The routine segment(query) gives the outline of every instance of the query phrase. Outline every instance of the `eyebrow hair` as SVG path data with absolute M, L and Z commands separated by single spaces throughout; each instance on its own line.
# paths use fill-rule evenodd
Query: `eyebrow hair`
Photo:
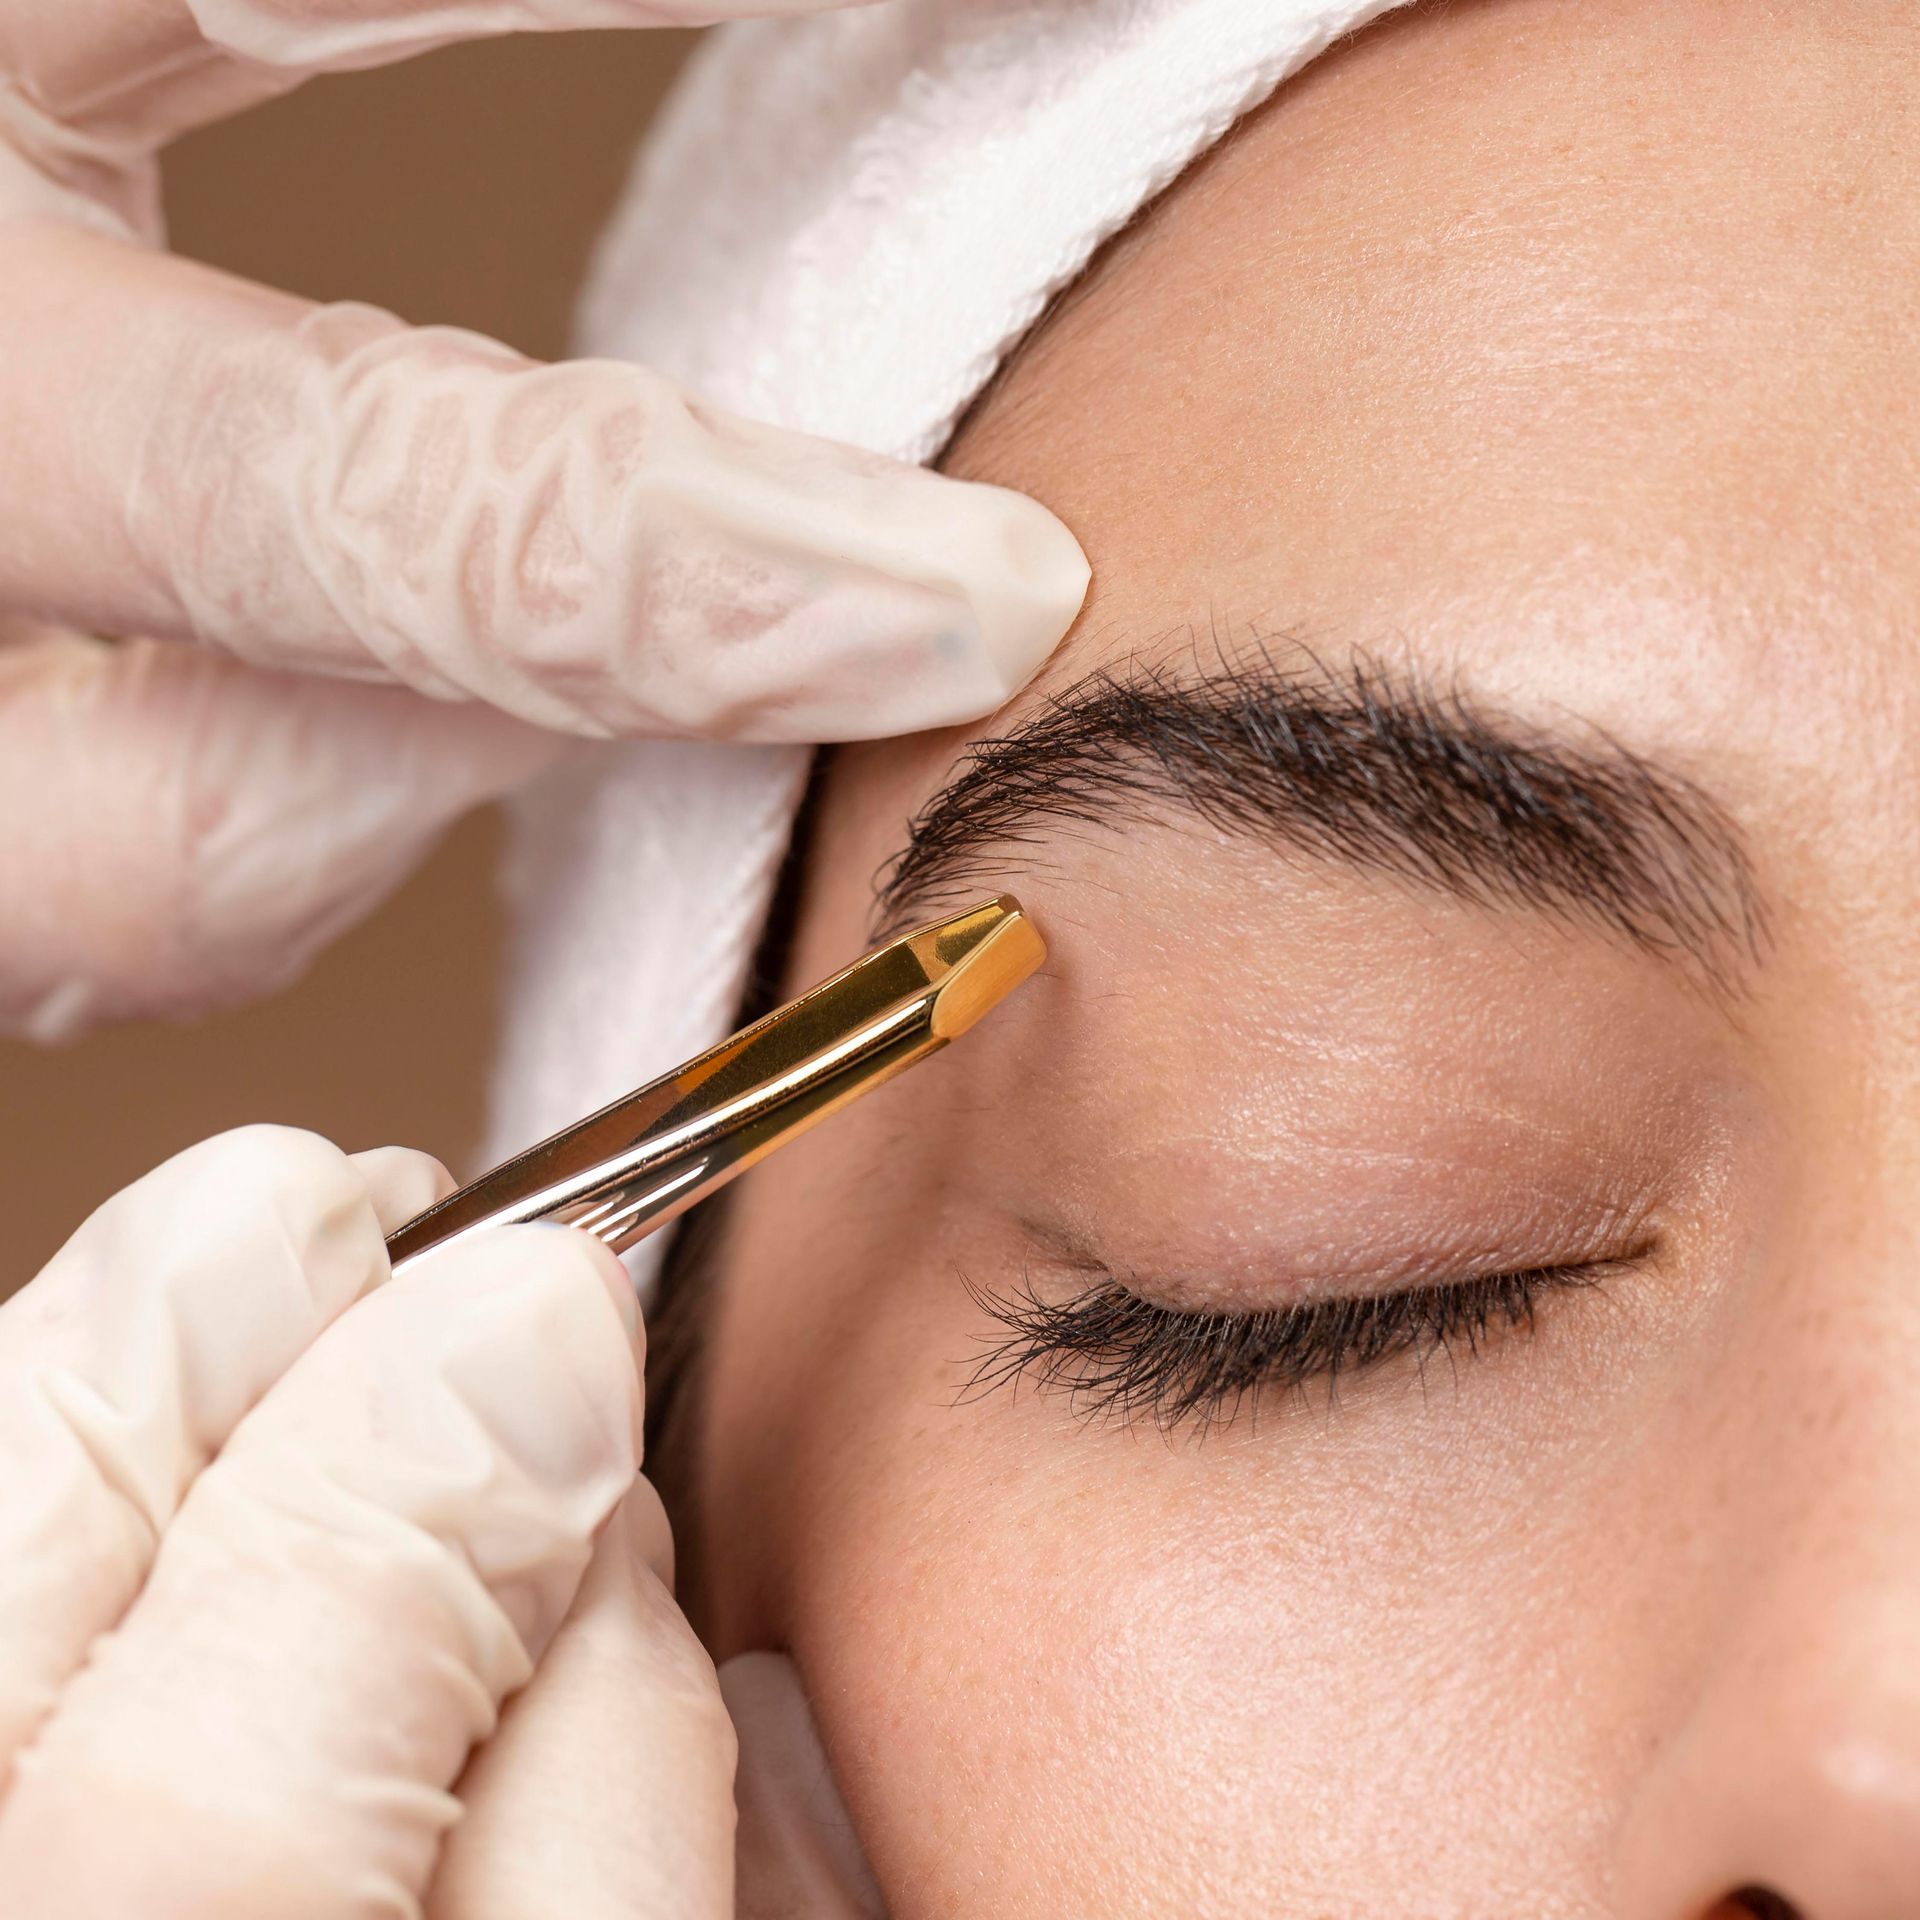
M 1221 662 L 1194 673 L 1142 667 L 1090 673 L 1006 735 L 974 744 L 949 782 L 914 816 L 906 845 L 878 875 L 876 912 L 883 937 L 994 875 L 1010 851 L 1064 829 L 1103 831 L 1189 813 L 1218 829 L 1436 890 L 1488 910 L 1524 908 L 1604 931 L 1662 959 L 1693 962 L 1722 986 L 1765 951 L 1766 931 L 1759 890 L 1739 831 L 1704 791 L 1590 728 L 1581 739 L 1551 735 L 1485 712 L 1462 692 L 1387 673 L 1371 663 L 1283 671 L 1267 660 L 1260 669 Z

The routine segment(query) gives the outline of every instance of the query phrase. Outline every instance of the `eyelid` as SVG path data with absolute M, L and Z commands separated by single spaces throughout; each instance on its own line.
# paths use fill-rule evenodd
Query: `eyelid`
M 1444 1351 L 1457 1360 L 1457 1345 L 1476 1358 L 1490 1335 L 1532 1328 L 1537 1300 L 1549 1290 L 1592 1287 L 1644 1263 L 1654 1251 L 1650 1241 L 1631 1252 L 1596 1260 L 1483 1274 L 1385 1293 L 1331 1297 L 1247 1312 L 1166 1308 L 1108 1276 L 1063 1302 L 1046 1299 L 1023 1275 L 1022 1291 L 1009 1295 L 967 1285 L 976 1305 L 1008 1329 L 985 1347 L 959 1397 L 964 1402 L 1030 1377 L 1041 1392 L 1062 1391 L 1076 1416 L 1128 1424 L 1144 1415 L 1167 1431 L 1192 1422 L 1204 1432 L 1277 1387 L 1296 1392 L 1321 1379 L 1334 1398 L 1340 1377 L 1371 1371 L 1398 1357 Z
M 1167 1311 L 1245 1315 L 1364 1300 L 1510 1274 L 1639 1264 L 1650 1258 L 1661 1240 L 1661 1208 L 1647 1197 L 1578 1218 L 1559 1213 L 1528 1223 L 1519 1234 L 1499 1240 L 1464 1233 L 1450 1243 L 1446 1234 L 1423 1230 L 1417 1248 L 1371 1261 L 1300 1255 L 1290 1261 L 1244 1256 L 1244 1277 L 1227 1277 L 1216 1260 L 1201 1269 L 1182 1270 L 1156 1259 L 1150 1269 L 1109 1259 L 1051 1223 L 1028 1218 L 1018 1223 L 1027 1252 L 1022 1279 L 1112 1281 L 1147 1303 Z

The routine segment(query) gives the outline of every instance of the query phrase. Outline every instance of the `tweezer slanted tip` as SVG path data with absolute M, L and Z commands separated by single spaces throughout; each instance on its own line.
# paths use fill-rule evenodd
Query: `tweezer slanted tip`
M 1016 899 L 1005 895 L 902 937 L 921 965 L 933 994 L 932 1026 L 940 1039 L 956 1038 L 1039 968 L 1046 954 L 1044 942 Z
M 503 1164 L 401 1227 L 386 1243 L 394 1267 L 474 1231 L 537 1218 L 574 1223 L 621 1250 L 713 1192 L 764 1155 L 962 1034 L 1041 965 L 1045 944 L 1015 898 L 1004 895 L 900 936 L 696 1059 Z

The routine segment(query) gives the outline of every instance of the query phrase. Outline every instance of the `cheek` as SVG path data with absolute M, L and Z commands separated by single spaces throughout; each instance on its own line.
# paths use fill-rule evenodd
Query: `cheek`
M 1255 1432 L 1170 1443 L 1154 1430 L 1081 1427 L 1029 1393 L 956 1408 L 952 1398 L 969 1332 L 941 1275 L 910 1266 L 819 1354 L 811 1390 L 764 1427 L 755 1467 L 780 1489 L 767 1514 L 778 1622 L 808 1676 L 851 1806 L 899 1920 L 952 1911 L 1010 1916 L 1503 1911 L 1590 1916 L 1602 1910 L 1603 1854 L 1650 1698 L 1669 1683 L 1642 1651 L 1680 1624 L 1622 1572 L 1660 1532 L 1658 1453 L 1637 1464 L 1608 1449 L 1594 1398 L 1569 1395 L 1573 1351 L 1530 1368 L 1487 1359 L 1480 1382 L 1401 1382 L 1339 1411 L 1283 1406 Z

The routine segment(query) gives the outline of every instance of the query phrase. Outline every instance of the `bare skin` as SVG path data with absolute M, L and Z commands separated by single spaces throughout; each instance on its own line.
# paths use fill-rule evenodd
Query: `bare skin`
M 955 1050 L 775 1161 L 742 1189 L 719 1269 L 696 1479 L 711 1643 L 792 1648 L 893 1915 L 1697 1918 L 1768 1888 L 1813 1920 L 1895 1920 L 1920 1900 L 1920 484 L 1915 288 L 1920 287 L 1920 26 L 1893 0 L 1782 7 L 1700 0 L 1484 0 L 1396 17 L 1303 74 L 1116 248 L 970 422 L 950 466 L 1045 499 L 1086 543 L 1095 595 L 1047 680 L 978 732 L 1002 733 L 1095 666 L 1154 659 L 1185 676 L 1224 656 L 1253 671 L 1342 673 L 1356 656 L 1555 738 L 1608 738 L 1709 794 L 1743 845 L 1765 931 L 1713 978 L 1584 923 L 1260 846 L 1182 815 L 1042 836 L 1000 864 L 1053 943 L 1046 975 Z M 981 1296 L 1017 1283 L 1070 1294 L 1095 1264 L 1165 1306 L 1237 1311 L 1424 1282 L 1467 1255 L 1527 1266 L 1629 1254 L 1598 1286 L 1552 1290 L 1523 1323 L 1165 1433 L 1152 1416 L 1084 1421 L 1064 1386 L 963 1391 L 999 1326 Z M 874 873 L 966 743 L 956 732 L 842 752 L 824 796 L 791 968 L 798 985 L 864 944 Z

